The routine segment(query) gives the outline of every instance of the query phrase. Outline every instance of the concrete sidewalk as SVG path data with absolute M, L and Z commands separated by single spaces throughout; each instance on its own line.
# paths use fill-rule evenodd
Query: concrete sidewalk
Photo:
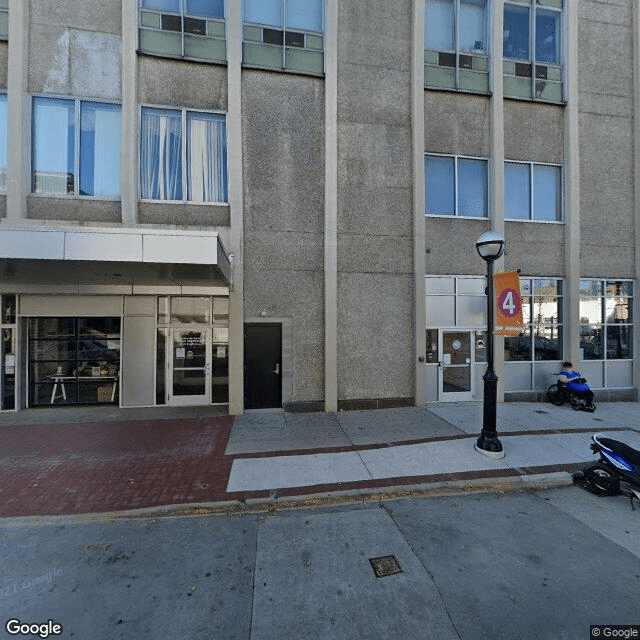
M 640 449 L 640 403 L 602 403 L 594 414 L 538 403 L 508 403 L 499 405 L 497 425 L 506 454 L 504 460 L 487 459 L 472 448 L 482 425 L 482 403 L 459 403 L 383 410 L 328 413 L 290 414 L 275 410 L 251 412 L 235 419 L 210 409 L 148 409 L 88 408 L 74 412 L 48 409 L 0 415 L 0 516 L 64 515 L 156 509 L 160 511 L 194 513 L 221 510 L 270 509 L 329 500 L 366 501 L 378 496 L 492 488 L 547 486 L 570 483 L 569 471 L 595 459 L 589 448 L 589 435 L 601 430 Z

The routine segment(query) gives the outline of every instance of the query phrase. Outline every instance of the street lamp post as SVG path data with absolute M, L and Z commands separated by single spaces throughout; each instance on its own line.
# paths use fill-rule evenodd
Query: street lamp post
M 486 290 L 487 298 L 487 369 L 483 377 L 484 383 L 483 422 L 482 430 L 475 446 L 476 451 L 484 455 L 498 459 L 504 457 L 503 447 L 498 437 L 496 428 L 497 388 L 498 378 L 494 370 L 493 338 L 494 320 L 493 297 L 493 264 L 504 252 L 505 238 L 493 230 L 482 234 L 475 243 L 478 253 L 487 264 L 487 286 Z

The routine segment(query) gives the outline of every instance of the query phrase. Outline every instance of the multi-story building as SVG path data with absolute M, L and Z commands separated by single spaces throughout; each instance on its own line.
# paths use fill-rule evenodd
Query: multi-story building
M 563 359 L 570 359 L 590 379 L 599 399 L 637 399 L 639 326 L 635 286 L 640 270 L 640 126 L 640 13 L 635 0 L 83 0 L 0 0 L 0 289 L 2 306 L 0 394 L 2 409 L 87 403 L 113 403 L 127 406 L 228 403 L 232 415 L 249 408 L 283 406 L 295 410 L 334 410 L 481 398 L 486 343 L 485 265 L 476 252 L 475 240 L 488 229 L 505 235 L 508 249 L 498 268 L 520 271 L 525 326 L 520 336 L 493 338 L 501 399 L 540 398 Z

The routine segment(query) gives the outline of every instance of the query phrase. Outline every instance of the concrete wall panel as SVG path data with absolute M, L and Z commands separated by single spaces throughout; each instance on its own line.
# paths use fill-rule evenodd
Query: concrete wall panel
M 122 0 L 100 0 L 100 2 L 89 2 L 81 0 L 30 0 L 31 19 L 32 23 L 63 27 L 70 27 L 90 31 L 120 35 L 122 28 Z
M 0 89 L 6 90 L 7 86 L 8 66 L 8 43 L 3 40 L 0 44 Z
M 505 229 L 505 237 L 507 241 L 507 251 L 504 261 L 504 270 L 509 271 L 520 269 L 523 274 L 553 277 L 564 277 L 565 258 L 564 249 L 564 225 L 558 224 L 544 224 L 532 222 L 506 222 Z
M 140 103 L 200 109 L 227 111 L 228 107 L 227 94 L 227 70 L 224 66 L 151 57 L 140 55 L 138 59 L 138 99 Z
M 427 217 L 425 221 L 425 230 L 426 274 L 431 275 L 465 274 L 472 275 L 483 275 L 486 271 L 486 264 L 478 255 L 475 246 L 476 241 L 481 234 L 489 230 L 489 220 L 459 220 L 452 218 Z
M 139 202 L 138 207 L 138 223 L 143 224 L 154 224 L 184 226 L 202 226 L 207 227 L 230 226 L 230 214 L 229 205 L 216 205 L 182 204 L 155 202 Z
M 37 220 L 49 220 L 91 222 L 121 222 L 121 201 L 116 201 L 93 199 L 63 198 L 47 197 L 29 197 L 27 201 L 27 218 Z

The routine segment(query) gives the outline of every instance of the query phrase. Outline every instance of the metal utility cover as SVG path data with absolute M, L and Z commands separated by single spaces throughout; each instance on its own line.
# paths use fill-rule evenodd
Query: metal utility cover
M 392 555 L 374 558 L 370 558 L 369 561 L 371 563 L 374 573 L 377 578 L 389 576 L 402 572 L 402 571 L 394 555 Z

